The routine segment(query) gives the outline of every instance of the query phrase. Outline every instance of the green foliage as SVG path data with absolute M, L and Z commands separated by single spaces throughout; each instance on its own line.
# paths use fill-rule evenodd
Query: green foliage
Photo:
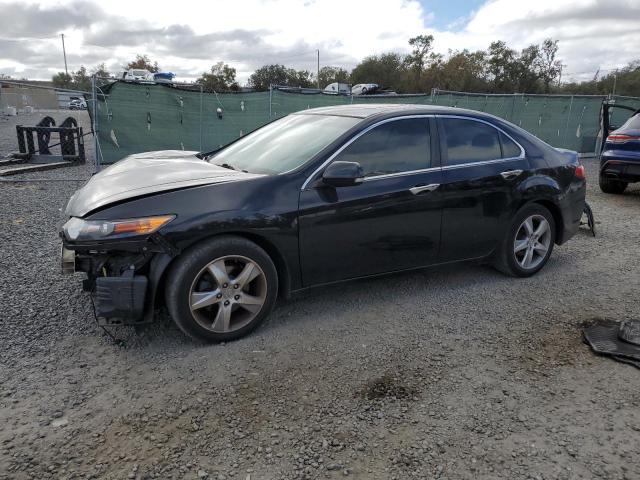
M 72 76 L 67 74 L 64 72 L 59 72 L 53 76 L 52 79 L 53 86 L 57 88 L 72 88 Z
M 95 74 L 100 77 L 108 78 L 110 75 L 104 63 L 96 65 L 91 71 L 91 74 L 88 74 L 86 67 L 82 66 L 76 71 L 69 74 L 63 72 L 59 72 L 52 77 L 53 86 L 57 88 L 65 88 L 83 91 L 87 92 L 91 91 L 91 75 Z
M 106 68 L 106 63 L 102 63 L 97 65 L 91 70 L 92 74 L 97 76 L 97 77 L 105 79 L 111 77 L 110 73 Z
M 195 82 L 203 86 L 204 90 L 209 91 L 239 91 L 239 85 L 236 81 L 236 69 L 222 62 L 219 62 L 212 66 L 210 72 L 206 72 Z
M 540 44 L 533 44 L 519 51 L 512 49 L 503 41 L 492 42 L 486 51 L 450 51 L 446 56 L 434 53 L 432 47 L 434 39 L 432 35 L 419 35 L 408 40 L 412 51 L 407 55 L 391 52 L 366 57 L 349 73 L 341 68 L 327 66 L 322 68 L 319 75 L 321 88 L 333 82 L 366 83 L 376 83 L 384 88 L 392 89 L 400 93 L 428 93 L 434 88 L 446 90 L 495 93 L 548 93 L 552 92 L 596 94 L 612 94 L 614 79 L 616 84 L 615 94 L 640 96 L 640 59 L 625 67 L 600 79 L 596 78 L 590 82 L 574 83 L 558 86 L 563 65 L 558 57 L 558 41 L 548 38 Z M 249 86 L 257 90 L 266 90 L 272 85 L 316 87 L 313 76 L 309 71 L 296 71 L 281 65 L 265 65 L 254 72 L 249 79 Z
M 73 88 L 78 90 L 87 91 L 91 91 L 91 79 L 87 72 L 85 67 L 81 66 L 79 70 L 75 72 L 73 72 L 72 77 Z
M 405 56 L 395 53 L 387 53 L 377 56 L 367 57 L 355 67 L 351 74 L 351 83 L 376 83 L 384 87 L 393 89 L 400 93 L 411 93 L 428 92 L 433 88 L 452 90 L 503 93 L 529 93 L 548 92 L 560 73 L 561 62 L 556 59 L 558 42 L 548 38 L 540 45 L 531 45 L 519 52 L 508 47 L 506 43 L 501 41 L 492 42 L 487 51 L 450 51 L 447 57 L 432 51 L 433 35 L 419 35 L 408 40 L 413 51 Z
M 349 73 L 346 69 L 338 67 L 329 66 L 325 66 L 320 69 L 319 74 L 320 84 L 320 88 L 324 88 L 328 85 L 335 82 L 344 83 L 349 82 Z
M 612 93 L 629 96 L 640 96 L 640 60 L 635 60 L 624 67 L 618 70 L 600 78 L 596 75 L 591 81 L 576 83 L 575 82 L 562 85 L 557 91 L 561 93 L 592 94 L 602 95 Z
M 367 57 L 355 67 L 351 73 L 351 83 L 355 85 L 361 83 L 375 83 L 383 87 L 394 88 L 402 92 L 406 77 L 407 70 L 403 55 L 391 52 L 380 55 L 375 55 Z
M 147 70 L 152 73 L 155 73 L 159 71 L 159 67 L 157 61 L 153 62 L 150 59 L 147 55 L 141 55 L 136 55 L 136 59 L 130 62 L 125 66 L 125 70 L 136 69 L 140 69 Z
M 248 83 L 249 87 L 259 90 L 268 90 L 270 86 L 275 85 L 309 88 L 314 87 L 313 74 L 305 70 L 296 71 L 296 69 L 288 68 L 283 65 L 273 64 L 275 65 L 265 65 L 256 70 L 249 78 Z

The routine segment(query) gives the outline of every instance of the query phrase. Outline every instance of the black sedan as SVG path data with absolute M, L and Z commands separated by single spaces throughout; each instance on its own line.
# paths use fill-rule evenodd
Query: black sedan
M 585 173 L 576 153 L 553 148 L 518 127 L 492 116 L 468 110 L 408 105 L 357 105 L 307 110 L 281 118 L 213 153 L 169 151 L 132 155 L 97 174 L 71 198 L 65 211 L 69 218 L 62 229 L 64 269 L 88 274 L 83 286 L 95 296 L 98 316 L 105 322 L 129 324 L 152 320 L 155 309 L 164 304 L 177 325 L 187 334 L 208 341 L 225 341 L 241 337 L 256 328 L 272 309 L 277 298 L 318 285 L 460 261 L 485 259 L 507 274 L 524 278 L 538 272 L 548 260 L 555 244 L 563 244 L 577 232 L 585 200 Z

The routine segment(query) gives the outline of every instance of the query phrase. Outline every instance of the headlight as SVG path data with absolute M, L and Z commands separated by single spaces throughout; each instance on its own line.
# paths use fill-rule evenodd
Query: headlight
M 162 216 L 148 217 L 135 219 L 117 220 L 112 221 L 102 220 L 85 220 L 77 217 L 73 217 L 67 221 L 63 227 L 63 231 L 67 239 L 74 241 L 92 240 L 115 239 L 151 234 L 174 219 L 176 215 L 164 215 Z

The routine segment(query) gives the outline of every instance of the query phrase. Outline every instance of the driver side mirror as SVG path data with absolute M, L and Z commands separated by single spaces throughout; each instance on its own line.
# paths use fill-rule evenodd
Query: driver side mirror
M 321 179 L 325 185 L 336 187 L 341 187 L 357 185 L 363 181 L 364 177 L 364 173 L 362 168 L 358 162 L 339 161 L 335 161 L 326 168 Z

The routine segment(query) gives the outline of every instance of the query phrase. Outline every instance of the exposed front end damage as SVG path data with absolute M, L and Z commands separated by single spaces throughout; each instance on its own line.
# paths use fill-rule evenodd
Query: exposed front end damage
M 100 325 L 135 325 L 149 322 L 153 320 L 156 292 L 162 273 L 177 252 L 158 233 L 143 242 L 127 243 L 120 246 L 113 244 L 107 249 L 99 245 L 75 244 L 67 240 L 63 234 L 62 261 L 63 273 L 81 272 L 87 274 L 82 284 L 85 291 L 89 292 L 92 298 L 96 316 Z

